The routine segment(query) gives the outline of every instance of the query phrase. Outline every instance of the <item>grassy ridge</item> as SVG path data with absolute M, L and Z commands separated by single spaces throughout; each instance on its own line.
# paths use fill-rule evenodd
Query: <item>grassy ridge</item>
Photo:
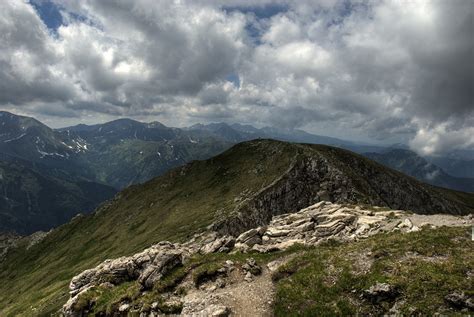
M 317 145 L 298 145 L 274 141 L 260 140 L 239 144 L 215 158 L 204 161 L 196 161 L 167 173 L 144 184 L 130 187 L 122 192 L 115 200 L 102 207 L 93 215 L 78 218 L 54 230 L 40 243 L 27 250 L 23 247 L 15 249 L 0 266 L 0 316 L 21 316 L 44 315 L 58 310 L 68 298 L 67 285 L 73 276 L 96 265 L 107 258 L 113 258 L 138 252 L 161 240 L 180 241 L 186 240 L 196 232 L 203 230 L 217 218 L 226 217 L 233 212 L 242 200 L 250 197 L 285 173 L 294 160 L 304 160 L 318 155 L 327 159 L 328 163 L 336 166 L 350 176 L 360 192 L 370 196 L 374 191 L 364 191 L 367 187 L 371 189 L 373 185 L 367 184 L 365 170 L 371 170 L 375 176 L 391 175 L 392 179 L 425 189 L 419 182 L 347 151 Z
M 281 143 L 260 147 L 236 146 L 233 150 L 211 160 L 194 162 L 187 166 L 170 172 L 163 176 L 142 185 L 133 186 L 122 192 L 120 198 L 109 206 L 103 207 L 94 215 L 82 217 L 55 230 L 41 242 L 27 251 L 23 248 L 19 248 L 9 255 L 5 263 L 0 264 L 0 315 L 40 315 L 55 311 L 67 300 L 67 285 L 72 277 L 85 269 L 92 267 L 106 259 L 135 253 L 159 241 L 166 240 L 178 241 L 188 239 L 193 232 L 205 229 L 217 215 L 221 215 L 231 212 L 237 203 L 236 197 L 250 195 L 268 184 L 286 170 L 294 153 L 289 145 Z M 274 161 L 272 156 L 266 155 L 273 151 L 278 152 L 279 161 Z

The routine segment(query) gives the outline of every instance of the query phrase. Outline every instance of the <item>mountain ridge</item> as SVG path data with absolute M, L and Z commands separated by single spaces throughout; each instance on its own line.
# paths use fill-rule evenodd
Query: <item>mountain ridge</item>
M 7 282 L 0 286 L 0 293 L 15 285 L 15 291 L 11 292 L 0 302 L 0 306 L 9 305 L 9 312 L 24 312 L 21 302 L 33 303 L 41 312 L 58 309 L 66 300 L 64 289 L 72 276 L 109 258 L 135 253 L 159 241 L 184 241 L 212 226 L 213 230 L 223 233 L 239 233 L 258 224 L 265 224 L 275 215 L 291 212 L 328 198 L 334 202 L 371 204 L 424 213 L 446 212 L 456 214 L 472 213 L 474 206 L 474 196 L 427 185 L 349 151 L 322 145 L 294 144 L 270 140 L 256 140 L 239 144 L 213 158 L 203 161 L 194 161 L 182 167 L 176 168 L 144 184 L 130 186 L 90 215 L 79 217 L 49 233 L 43 240 L 27 250 L 20 247 L 10 251 L 1 266 L 0 279 Z M 51 272 L 45 280 L 45 272 Z

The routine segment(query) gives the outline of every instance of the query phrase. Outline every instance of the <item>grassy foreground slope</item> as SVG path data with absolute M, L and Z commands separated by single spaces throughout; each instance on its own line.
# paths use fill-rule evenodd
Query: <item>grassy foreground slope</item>
M 473 241 L 471 241 L 471 227 L 460 227 L 454 228 L 443 227 L 436 229 L 425 229 L 421 231 L 407 234 L 399 232 L 381 234 L 353 243 L 328 243 L 302 252 L 293 260 L 284 266 L 273 276 L 277 284 L 277 290 L 274 307 L 276 316 L 344 316 L 367 315 L 377 316 L 389 313 L 389 309 L 397 309 L 389 314 L 432 316 L 438 313 L 452 315 L 456 313 L 444 299 L 446 295 L 455 291 L 462 291 L 471 296 L 474 294 L 472 279 L 474 264 Z M 375 303 L 363 298 L 364 291 L 377 283 L 390 283 L 399 293 L 394 298 Z
M 11 251 L 4 262 L 0 264 L 0 315 L 12 316 L 17 315 L 31 316 L 48 314 L 57 311 L 68 298 L 67 285 L 72 277 L 85 269 L 93 267 L 105 259 L 132 254 L 162 240 L 180 241 L 188 239 L 193 233 L 204 230 L 217 219 L 229 218 L 241 209 L 259 214 L 258 204 L 249 209 L 244 209 L 264 193 L 268 198 L 289 194 L 293 188 L 298 188 L 309 200 L 301 200 L 299 196 L 287 195 L 288 206 L 304 206 L 319 200 L 318 193 L 324 181 L 326 191 L 340 202 L 371 203 L 398 208 L 402 207 L 405 200 L 414 207 L 426 205 L 431 207 L 423 212 L 447 211 L 451 206 L 457 214 L 473 211 L 473 195 L 442 190 L 417 181 L 350 152 L 325 146 L 292 144 L 265 140 L 259 140 L 240 144 L 212 159 L 193 162 L 146 183 L 130 187 L 121 193 L 112 201 L 101 207 L 92 215 L 80 217 L 54 230 L 42 241 L 27 250 L 25 245 Z M 281 185 L 290 192 L 277 191 L 272 196 L 268 192 Z M 343 188 L 349 194 L 342 196 L 338 194 Z M 297 211 L 289 207 L 278 212 Z
M 197 254 L 188 260 L 186 264 L 171 271 L 147 293 L 141 292 L 141 285 L 136 281 L 125 282 L 112 288 L 96 286 L 81 296 L 75 307 L 81 307 L 90 315 L 114 315 L 123 302 L 128 302 L 137 311 L 149 309 L 156 302 L 163 313 L 182 313 L 183 302 L 166 302 L 169 294 L 195 292 L 184 280 L 191 278 L 196 287 L 206 289 L 205 278 L 211 277 L 230 260 L 240 268 L 250 256 L 263 268 L 272 261 L 287 262 L 266 277 L 274 282 L 266 291 L 270 293 L 274 287 L 273 305 L 265 308 L 265 312 L 277 316 L 378 316 L 387 315 L 420 316 L 469 314 L 473 310 L 453 305 L 445 300 L 448 294 L 462 292 L 468 296 L 473 296 L 472 277 L 474 270 L 474 257 L 469 227 L 441 227 L 434 229 L 427 226 L 418 232 L 406 233 L 399 231 L 381 233 L 358 241 L 345 243 L 330 240 L 317 246 L 295 245 L 286 250 L 269 253 L 216 253 L 204 255 Z M 381 298 L 377 301 L 365 295 L 366 290 L 378 283 L 388 283 L 394 291 L 392 297 Z M 233 293 L 233 303 L 239 303 L 242 295 L 234 293 L 241 289 L 231 283 L 224 293 Z M 251 282 L 240 281 L 251 289 L 260 287 L 261 280 Z M 243 311 L 231 311 L 237 315 Z M 215 299 L 220 297 L 214 292 Z M 239 279 L 232 281 L 239 284 Z

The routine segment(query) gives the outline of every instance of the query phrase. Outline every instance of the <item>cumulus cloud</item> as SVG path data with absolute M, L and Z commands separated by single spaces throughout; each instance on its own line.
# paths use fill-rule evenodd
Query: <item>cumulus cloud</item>
M 446 152 L 453 149 L 468 149 L 474 147 L 474 125 L 462 128 L 457 127 L 457 125 L 451 122 L 447 122 L 431 127 L 421 126 L 416 132 L 414 137 L 410 141 L 409 145 L 418 152 L 424 155 L 435 155 Z
M 80 118 L 86 122 L 123 116 L 157 119 L 173 125 L 185 125 L 201 121 L 229 121 L 307 129 L 319 133 L 331 132 L 341 137 L 399 142 L 403 141 L 422 154 L 438 154 L 454 149 L 474 149 L 474 75 L 472 30 L 473 13 L 472 2 L 468 0 L 445 1 L 439 0 L 388 1 L 303 0 L 299 1 L 269 0 L 247 1 L 187 0 L 165 1 L 139 0 L 135 1 L 113 0 L 56 1 L 56 6 L 62 16 L 62 26 L 51 31 L 30 3 L 18 0 L 0 1 L 0 106 L 49 119 L 55 126 L 66 122 L 64 118 Z

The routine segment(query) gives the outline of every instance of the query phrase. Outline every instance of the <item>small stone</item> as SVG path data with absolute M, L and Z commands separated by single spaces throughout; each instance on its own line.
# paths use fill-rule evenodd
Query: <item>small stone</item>
M 407 218 L 397 226 L 400 228 L 406 228 L 411 229 L 413 226 L 413 224 L 410 219 Z
M 412 228 L 407 231 L 409 232 L 416 232 L 422 230 L 417 226 L 412 226 Z
M 211 292 L 214 292 L 217 288 L 217 286 L 216 285 L 212 285 L 208 287 L 207 290 L 207 291 Z
M 244 278 L 245 281 L 250 282 L 252 281 L 252 274 L 249 272 L 247 272 Z
M 279 260 L 275 260 L 270 262 L 267 264 L 268 269 L 272 272 L 273 272 L 277 271 L 281 264 L 281 261 Z
M 451 306 L 457 309 L 461 309 L 466 308 L 472 310 L 474 309 L 474 298 L 471 296 L 466 295 L 464 292 L 456 291 L 454 292 L 449 294 L 444 297 L 445 301 Z
M 355 232 L 356 235 L 360 235 L 368 231 L 369 229 L 370 231 L 370 226 L 367 224 L 363 224 L 357 228 Z
M 130 305 L 126 303 L 119 306 L 119 311 L 121 312 L 125 312 L 129 310 L 130 306 Z
M 219 305 L 212 311 L 211 316 L 214 317 L 225 317 L 229 316 L 230 312 L 229 308 L 225 306 Z
M 216 287 L 219 288 L 224 288 L 226 285 L 226 283 L 224 279 L 218 278 L 215 283 Z
M 248 258 L 247 260 L 246 258 L 246 263 L 251 266 L 255 266 L 256 264 L 256 262 L 254 258 Z
M 387 283 L 379 283 L 377 282 L 376 284 L 372 286 L 367 290 L 364 291 L 364 297 L 368 299 L 372 302 L 375 303 L 379 303 L 379 302 L 393 299 L 398 296 L 398 292 L 394 287 Z
M 108 289 L 112 288 L 115 286 L 111 283 L 109 282 L 105 282 L 103 283 L 102 284 L 101 282 L 100 287 Z

